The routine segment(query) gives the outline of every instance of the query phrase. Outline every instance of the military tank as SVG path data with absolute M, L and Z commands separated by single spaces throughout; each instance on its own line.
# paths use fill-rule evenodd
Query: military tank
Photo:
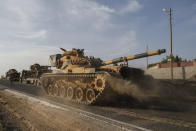
M 99 103 L 103 101 L 110 102 L 111 100 L 115 100 L 115 96 L 119 96 L 118 92 L 115 92 L 112 88 L 107 78 L 114 77 L 116 78 L 136 81 L 144 76 L 144 71 L 140 69 L 134 68 L 128 66 L 128 61 L 154 55 L 159 55 L 166 52 L 165 48 L 154 51 L 135 55 L 134 56 L 122 57 L 111 60 L 105 62 L 98 58 L 90 57 L 84 55 L 84 49 L 77 49 L 73 48 L 70 52 L 60 47 L 60 49 L 65 53 L 61 54 L 50 55 L 50 60 L 51 66 L 58 68 L 50 73 L 44 73 L 41 77 L 41 85 L 48 95 L 57 96 L 62 97 L 75 102 L 89 105 Z
M 15 81 L 19 81 L 20 79 L 20 73 L 16 71 L 18 70 L 15 69 L 9 69 L 7 73 L 6 71 L 6 80 Z
M 30 66 L 30 70 L 22 70 L 21 75 L 20 82 L 23 83 L 30 84 L 39 85 L 39 80 L 40 76 L 44 73 L 48 73 L 51 72 L 50 66 L 43 66 L 42 64 L 42 66 L 36 63 Z

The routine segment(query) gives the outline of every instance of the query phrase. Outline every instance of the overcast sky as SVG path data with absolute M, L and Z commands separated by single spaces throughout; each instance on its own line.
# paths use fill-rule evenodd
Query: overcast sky
M 16 68 L 19 72 L 23 69 L 28 69 L 31 64 L 38 63 L 46 65 L 48 64 L 49 55 L 60 53 L 59 47 L 62 47 L 66 49 L 77 48 L 85 48 L 86 55 L 90 55 L 102 58 L 104 60 L 110 59 L 121 56 L 132 55 L 146 51 L 146 45 L 152 50 L 163 48 L 167 48 L 167 53 L 161 56 L 155 56 L 149 58 L 150 63 L 160 61 L 165 55 L 169 55 L 169 14 L 162 12 L 162 8 L 173 8 L 173 33 L 174 55 L 178 55 L 183 58 L 190 59 L 196 58 L 196 0 L 0 0 L 0 75 L 4 74 L 9 68 Z M 141 59 L 130 62 L 130 66 L 139 67 L 146 67 L 146 59 Z

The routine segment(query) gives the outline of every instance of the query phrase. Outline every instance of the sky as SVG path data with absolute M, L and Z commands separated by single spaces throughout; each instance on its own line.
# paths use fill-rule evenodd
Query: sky
M 173 54 L 191 60 L 196 58 L 196 0 L 114 0 L 0 0 L 0 75 L 2 75 L 11 68 L 16 68 L 19 72 L 23 69 L 29 69 L 30 65 L 37 63 L 44 65 L 48 65 L 49 55 L 60 53 L 63 53 L 58 47 L 62 47 L 68 50 L 75 48 L 80 48 L 85 49 L 85 54 L 88 56 L 93 56 L 98 57 L 104 60 L 109 60 L 117 57 L 124 56 L 134 55 L 134 54 L 146 52 L 146 46 L 148 45 L 149 51 L 159 49 L 165 48 L 168 52 L 162 55 L 149 57 L 149 63 L 157 62 L 161 60 L 167 55 L 169 55 L 170 42 L 169 33 L 169 17 L 168 13 L 162 11 L 163 7 L 167 9 L 172 8 L 173 42 Z M 130 66 L 142 68 L 146 68 L 146 59 L 144 58 L 129 62 Z

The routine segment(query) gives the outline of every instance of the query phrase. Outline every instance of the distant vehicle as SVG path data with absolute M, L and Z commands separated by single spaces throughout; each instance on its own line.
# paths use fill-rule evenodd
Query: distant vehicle
M 44 73 L 41 77 L 41 85 L 48 95 L 51 95 L 65 97 L 69 100 L 75 102 L 89 105 L 91 104 L 98 103 L 103 101 L 110 102 L 120 95 L 112 89 L 110 84 L 107 78 L 113 77 L 123 79 L 128 79 L 136 81 L 142 78 L 144 74 L 143 70 L 135 68 L 128 67 L 128 61 L 130 60 L 137 59 L 149 56 L 158 55 L 165 53 L 166 49 L 157 50 L 152 52 L 148 52 L 131 56 L 118 58 L 104 62 L 101 59 L 97 58 L 84 56 L 84 49 L 77 49 L 73 48 L 70 52 L 62 48 L 60 49 L 65 53 L 61 54 L 58 54 L 50 56 L 50 60 L 51 66 L 58 68 L 51 73 Z M 123 62 L 119 65 L 117 64 Z
M 6 77 L 3 75 L 1 75 L 1 80 L 6 80 Z
M 18 70 L 15 69 L 11 69 L 7 72 L 6 73 L 6 80 L 15 81 L 19 81 L 20 79 L 20 73 L 16 71 Z
M 22 70 L 20 81 L 21 83 L 32 84 L 33 84 L 37 86 L 40 84 L 39 80 L 40 76 L 44 73 L 48 73 L 51 72 L 50 66 L 40 66 L 40 65 L 36 63 L 36 64 L 30 66 L 30 70 Z

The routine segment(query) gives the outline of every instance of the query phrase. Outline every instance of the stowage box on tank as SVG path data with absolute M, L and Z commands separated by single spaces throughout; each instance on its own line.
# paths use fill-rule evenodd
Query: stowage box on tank
M 50 61 L 52 66 L 56 66 L 57 70 L 55 70 L 51 73 L 44 73 L 41 77 L 41 83 L 42 87 L 47 93 L 49 95 L 64 97 L 71 101 L 86 104 L 91 104 L 98 103 L 102 101 L 109 101 L 113 99 L 116 93 L 111 87 L 107 79 L 109 77 L 116 77 L 122 79 L 136 80 L 141 78 L 144 74 L 143 70 L 135 68 L 128 67 L 128 61 L 130 60 L 137 59 L 149 56 L 158 55 L 165 53 L 165 49 L 158 50 L 135 55 L 134 56 L 122 57 L 111 60 L 105 62 L 98 58 L 84 56 L 84 49 L 77 49 L 73 48 L 70 52 L 62 48 L 60 49 L 65 53 L 62 54 L 58 54 L 50 56 Z M 110 95 L 109 97 L 112 99 L 108 99 L 108 91 Z M 122 63 L 119 65 L 117 64 Z

